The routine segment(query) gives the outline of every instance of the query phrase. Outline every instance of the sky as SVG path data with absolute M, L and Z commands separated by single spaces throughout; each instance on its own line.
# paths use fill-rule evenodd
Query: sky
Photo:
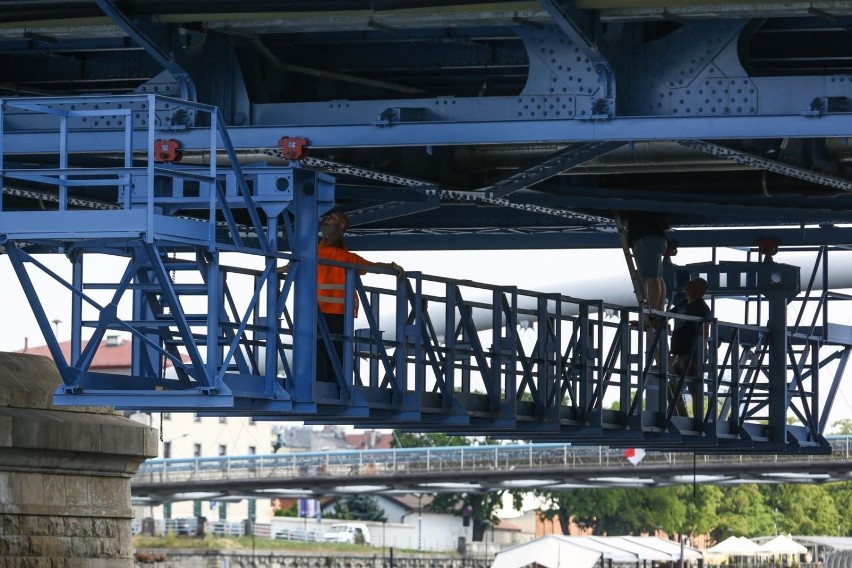
M 566 250 L 498 251 L 477 250 L 473 251 L 429 252 L 371 251 L 362 255 L 371 260 L 381 262 L 396 262 L 409 271 L 418 271 L 432 275 L 503 285 L 515 285 L 522 289 L 537 291 L 557 291 L 580 298 L 612 300 L 612 296 L 630 299 L 632 289 L 621 250 Z M 30 346 L 44 345 L 44 341 L 28 302 L 6 255 L 0 255 L 0 281 L 4 298 L 0 315 L 6 324 L 0 328 L 0 351 L 20 351 L 26 342 Z M 48 319 L 54 321 L 60 340 L 70 339 L 70 294 L 32 270 L 38 288 L 46 291 L 40 294 Z M 841 390 L 836 399 L 830 422 L 852 416 L 852 370 L 847 370 Z M 680 265 L 711 260 L 711 251 L 707 249 L 682 249 L 673 261 Z M 116 263 L 107 257 L 91 256 L 86 263 L 87 274 L 95 275 L 116 270 Z M 67 262 L 62 255 L 42 255 L 37 258 L 53 269 L 67 275 Z M 717 317 L 722 320 L 739 321 L 740 306 L 717 304 Z M 729 249 L 718 251 L 719 259 L 744 260 L 743 253 Z M 840 307 L 838 323 L 852 323 L 852 308 Z M 235 264 L 234 259 L 228 259 L 227 264 Z M 106 299 L 106 293 L 101 293 L 101 298 Z
M 362 255 L 369 260 L 379 262 L 396 262 L 409 271 L 419 271 L 425 274 L 478 281 L 491 284 L 512 285 L 531 290 L 539 290 L 542 286 L 565 282 L 592 283 L 595 290 L 600 282 L 620 282 L 622 291 L 631 289 L 623 254 L 619 251 L 603 250 L 585 251 L 549 250 L 545 251 L 511 251 L 393 252 L 371 251 Z M 0 254 L 0 281 L 3 295 L 2 310 L 3 321 L 11 323 L 0 328 L 0 350 L 15 351 L 23 348 L 25 339 L 31 346 L 44 344 L 44 340 L 23 290 L 7 256 Z M 60 340 L 70 339 L 70 321 L 69 294 L 35 271 L 31 271 L 33 279 L 38 281 L 37 288 L 48 290 L 40 295 L 48 319 L 60 321 L 56 324 Z M 86 274 L 114 273 L 117 269 L 107 256 L 86 257 Z M 69 272 L 67 259 L 61 255 L 38 255 L 37 259 L 67 277 Z M 569 285 L 566 293 L 573 295 Z

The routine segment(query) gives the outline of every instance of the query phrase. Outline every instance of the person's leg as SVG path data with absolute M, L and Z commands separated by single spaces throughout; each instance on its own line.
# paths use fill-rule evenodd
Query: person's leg
M 664 279 L 658 276 L 646 279 L 646 284 L 648 307 L 652 309 L 661 310 L 661 311 L 665 309 L 666 287 Z
M 653 272 L 654 264 L 653 255 L 649 250 L 647 238 L 643 238 L 636 241 L 633 246 L 633 256 L 638 277 L 644 288 L 642 291 L 647 302 L 649 298 L 649 280 L 656 276 Z
M 667 241 L 664 237 L 650 236 L 637 240 L 634 244 L 633 253 L 637 272 L 640 279 L 644 284 L 645 299 L 649 308 L 660 310 L 664 308 L 666 293 L 666 287 L 663 278 L 663 255 L 667 246 Z
M 672 373 L 668 381 L 669 389 L 669 404 L 674 407 L 673 416 L 689 416 L 685 400 L 685 391 L 690 379 L 684 375 L 687 373 L 686 367 L 688 363 L 688 356 L 684 355 L 676 354 L 671 356 L 671 364 L 670 368 Z
M 344 347 L 342 336 L 344 332 L 344 314 L 333 314 L 329 322 L 329 331 L 332 337 L 333 346 L 336 359 L 342 370 L 343 353 Z M 332 367 L 332 372 L 331 376 L 335 377 Z M 334 382 L 337 382 L 335 378 Z
M 331 358 L 326 344 L 318 329 L 318 334 L 316 350 L 316 376 L 318 381 L 325 382 L 337 383 Z M 342 340 L 334 336 L 340 336 L 343 332 L 343 326 L 344 316 L 341 314 L 328 314 L 322 313 L 322 317 L 325 322 L 332 339 L 333 351 L 336 355 L 338 361 L 342 361 L 342 355 L 343 347 Z

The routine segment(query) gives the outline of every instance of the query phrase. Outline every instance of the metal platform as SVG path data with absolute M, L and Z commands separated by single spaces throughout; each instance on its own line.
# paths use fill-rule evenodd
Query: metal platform
M 58 148 L 73 147 L 72 121 L 124 110 L 122 167 L 69 169 L 67 155 L 60 152 L 58 168 L 4 169 L 6 176 L 58 197 L 54 210 L 0 212 L 5 247 L 41 323 L 64 382 L 54 398 L 57 404 L 108 405 L 123 409 L 186 411 L 429 430 L 593 444 L 693 448 L 705 452 L 827 452 L 816 382 L 822 362 L 816 353 L 829 342 L 812 328 L 787 328 L 787 306 L 799 294 L 799 267 L 769 262 L 711 263 L 668 269 L 674 292 L 696 275 L 708 279 L 711 295 L 744 297 L 765 307 L 766 323 L 760 326 L 711 321 L 709 360 L 699 365 L 688 416 L 677 416 L 665 384 L 674 383 L 679 397 L 686 383 L 667 366 L 668 322 L 688 317 L 662 312 L 663 327 L 640 333 L 649 314 L 642 310 L 603 302 L 409 273 L 402 281 L 386 273 L 370 285 L 348 265 L 343 359 L 337 363 L 334 377 L 315 377 L 317 313 L 315 219 L 334 202 L 334 181 L 324 174 L 297 168 L 224 168 L 157 163 L 150 151 L 144 166 L 134 166 L 134 133 L 152 148 L 161 143 L 157 115 L 166 112 L 208 113 L 216 125 L 216 109 L 150 95 L 84 102 L 101 109 L 80 114 L 81 100 L 14 100 L 4 105 L 55 119 Z M 65 361 L 40 302 L 41 293 L 28 267 L 47 270 L 29 251 L 62 249 L 72 265 L 72 279 L 61 284 L 73 293 L 71 359 Z M 102 337 L 113 330 L 132 334 L 134 359 L 130 377 L 93 371 L 89 368 Z M 85 258 L 92 253 L 112 255 L 121 268 L 113 280 L 85 272 Z M 80 208 L 71 203 L 80 187 L 100 190 L 102 209 Z M 226 129 L 210 128 L 208 153 L 234 152 Z M 519 336 L 519 322 L 530 322 L 538 335 L 533 348 L 525 348 Z M 353 315 L 356 295 L 366 318 L 358 330 Z M 285 260 L 292 267 L 280 280 L 274 268 Z M 299 248 L 281 252 L 285 237 Z M 92 328 L 92 337 L 83 348 L 83 329 Z M 327 349 L 334 338 L 320 325 Z M 136 120 L 148 135 L 138 136 Z
M 350 213 L 352 250 L 409 250 L 618 247 L 614 211 L 667 212 L 680 246 L 753 246 L 758 237 L 777 236 L 785 246 L 844 247 L 851 243 L 852 67 L 844 39 L 851 15 L 845 2 L 721 5 L 672 2 L 665 12 L 597 2 L 417 2 L 414 11 L 393 0 L 381 4 L 352 3 L 348 19 L 331 18 L 340 8 L 288 1 L 247 6 L 182 0 L 169 5 L 96 0 L 71 6 L 13 1 L 0 34 L 0 65 L 9 97 L 2 100 L 0 239 L 27 293 L 64 381 L 56 399 L 63 404 L 109 404 L 124 408 L 187 410 L 556 440 L 726 452 L 826 452 L 822 434 L 848 358 L 850 329 L 826 316 L 828 304 L 848 299 L 806 277 L 801 296 L 793 267 L 763 263 L 685 267 L 683 274 L 706 274 L 715 296 L 740 295 L 759 315 L 748 322 L 712 322 L 712 346 L 688 416 L 675 415 L 660 384 L 670 381 L 667 365 L 665 333 L 639 332 L 649 314 L 628 306 L 413 274 L 400 283 L 387 274 L 365 280 L 350 270 L 347 298 L 358 295 L 366 320 L 346 322 L 345 356 L 331 381 L 316 381 L 316 220 L 333 206 Z M 43 267 L 36 253 L 66 254 L 72 276 L 46 278 L 71 295 L 72 355 L 66 361 L 40 300 Z M 109 330 L 132 334 L 135 356 L 130 376 L 96 373 L 89 369 L 99 341 Z M 84 269 L 92 254 L 109 254 L 119 274 L 103 278 Z M 530 321 L 539 336 L 530 350 L 519 340 L 516 323 Z M 280 281 L 274 270 L 286 261 L 294 268 Z M 672 272 L 673 291 L 685 283 Z

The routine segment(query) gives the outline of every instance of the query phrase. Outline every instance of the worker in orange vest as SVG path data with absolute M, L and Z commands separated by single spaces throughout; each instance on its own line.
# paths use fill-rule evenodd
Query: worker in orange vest
M 321 314 L 333 339 L 333 343 L 338 362 L 342 362 L 343 354 L 343 341 L 339 338 L 344 332 L 345 287 L 346 270 L 342 267 L 323 264 L 321 260 L 329 260 L 339 262 L 391 269 L 397 272 L 399 279 L 405 276 L 405 270 L 395 263 L 378 263 L 369 261 L 354 253 L 349 252 L 344 240 L 344 235 L 349 226 L 349 219 L 344 213 L 339 211 L 330 213 L 322 218 L 320 230 L 322 236 L 318 246 L 317 288 L 317 298 Z M 322 337 L 318 335 L 317 344 L 317 361 L 316 376 L 318 381 L 336 383 L 332 363 Z M 358 303 L 355 298 L 355 315 L 357 316 Z M 286 266 L 278 271 L 286 272 Z M 358 271 L 363 275 L 366 271 Z

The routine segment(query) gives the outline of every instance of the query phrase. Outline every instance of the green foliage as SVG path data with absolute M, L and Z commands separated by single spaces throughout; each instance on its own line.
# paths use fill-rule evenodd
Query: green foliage
M 481 541 L 487 527 L 499 524 L 500 520 L 496 515 L 502 504 L 503 490 L 484 494 L 464 493 L 444 493 L 436 495 L 427 508 L 431 511 L 459 516 L 469 510 L 473 525 L 473 541 Z
M 384 512 L 379 505 L 375 497 L 368 495 L 349 495 L 341 498 L 336 501 L 332 512 L 329 518 L 348 520 L 386 522 L 387 518 Z
M 393 438 L 390 445 L 395 448 L 400 447 L 404 448 L 415 447 L 433 447 L 456 446 L 466 446 L 471 445 L 470 439 L 462 436 L 452 436 L 442 433 L 417 433 L 403 432 L 395 429 Z
M 715 541 L 721 541 L 733 535 L 748 537 L 773 534 L 773 520 L 772 509 L 767 506 L 765 497 L 757 485 L 752 484 L 721 487 L 721 498 L 717 506 L 718 521 L 715 528 L 710 531 Z
M 852 482 L 842 482 L 829 484 L 825 486 L 826 491 L 831 497 L 837 511 L 840 512 L 847 512 L 852 511 Z M 846 514 L 840 515 L 834 531 L 826 534 L 833 534 L 837 536 L 847 536 L 852 535 L 852 515 Z
M 473 524 L 473 541 L 481 541 L 487 525 L 493 526 L 499 523 L 499 519 L 496 515 L 496 511 L 501 507 L 504 491 L 485 494 L 451 493 L 437 494 L 427 508 L 432 511 L 457 515 L 461 516 L 466 509 L 470 511 Z M 500 442 L 489 438 L 475 438 L 459 436 L 452 436 L 441 433 L 411 433 L 395 430 L 391 446 L 396 447 L 433 447 L 456 446 L 469 446 L 475 443 L 479 445 L 494 445 Z
M 274 509 L 274 516 L 279 517 L 299 517 L 298 505 L 299 504 L 295 503 L 286 509 Z
M 558 520 L 563 532 L 567 532 L 570 521 L 590 528 L 595 535 L 652 534 L 658 529 L 669 534 L 709 534 L 717 542 L 733 535 L 751 537 L 772 535 L 776 532 L 806 535 L 852 535 L 852 517 L 841 515 L 841 511 L 852 511 L 852 482 L 823 485 L 808 484 L 768 485 L 747 484 L 732 486 L 692 485 L 647 489 L 610 488 L 535 492 L 544 502 L 538 513 L 544 519 Z
M 778 509 L 778 532 L 807 535 L 815 535 L 834 534 L 840 520 L 840 516 L 833 500 L 825 487 L 808 484 L 785 484 L 779 485 L 767 486 L 768 501 L 771 507 Z
M 470 437 L 450 435 L 435 432 L 423 433 L 418 433 L 404 432 L 400 430 L 395 430 L 393 438 L 391 441 L 391 447 L 397 448 L 428 447 L 463 446 L 482 445 L 496 445 L 501 442 L 492 438 L 484 437 Z
M 680 500 L 686 504 L 686 518 L 676 527 L 679 534 L 705 534 L 709 532 L 717 525 L 719 512 L 718 507 L 721 502 L 724 489 L 718 486 L 697 484 L 676 487 Z
M 670 534 L 700 535 L 709 533 L 717 543 L 732 535 L 751 537 L 772 535 L 776 532 L 806 535 L 852 535 L 852 516 L 840 513 L 852 510 L 852 482 L 823 485 L 810 484 L 717 486 L 700 484 L 648 489 L 616 488 L 575 489 L 562 491 L 540 490 L 532 492 L 544 502 L 537 513 L 542 519 L 558 521 L 563 533 L 567 533 L 571 521 L 587 528 L 595 534 L 654 534 L 658 529 Z M 486 495 L 444 494 L 436 496 L 429 509 L 460 515 L 465 508 L 471 509 L 474 526 L 474 540 L 480 540 L 487 523 L 498 523 L 495 513 L 502 501 L 503 492 Z M 473 439 L 436 433 L 414 434 L 397 432 L 396 447 L 424 447 L 470 445 Z M 833 422 L 834 433 L 852 436 L 852 418 Z M 513 492 L 514 506 L 519 507 L 525 492 Z M 483 443 L 495 443 L 487 438 Z
M 620 503 L 624 497 L 623 489 L 576 489 L 563 491 L 540 491 L 535 493 L 546 500 L 546 506 L 539 513 L 542 518 L 549 519 L 558 518 L 563 534 L 567 534 L 569 522 L 572 516 L 576 522 L 588 527 L 596 534 L 604 534 L 606 520 L 612 517 L 618 509 Z
M 832 423 L 832 429 L 831 433 L 839 435 L 852 435 L 852 419 L 847 418 L 836 421 Z

